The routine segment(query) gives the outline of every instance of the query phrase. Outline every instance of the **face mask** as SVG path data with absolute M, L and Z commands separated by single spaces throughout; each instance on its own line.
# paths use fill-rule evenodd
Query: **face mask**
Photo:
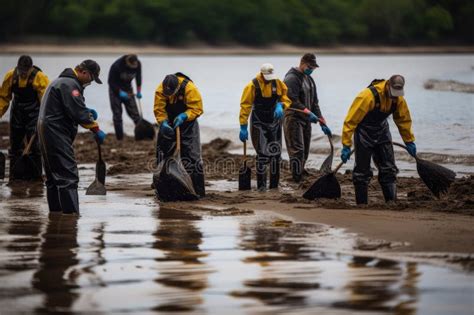
M 308 68 L 304 70 L 304 73 L 307 75 L 311 75 L 313 73 L 313 69 Z

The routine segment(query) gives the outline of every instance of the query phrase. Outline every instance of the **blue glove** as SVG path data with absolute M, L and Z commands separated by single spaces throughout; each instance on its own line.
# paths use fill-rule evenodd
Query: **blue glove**
M 278 102 L 276 105 L 274 113 L 274 118 L 277 119 L 281 119 L 283 116 L 283 106 L 281 102 Z
M 188 118 L 187 114 L 183 112 L 184 113 L 181 113 L 174 119 L 173 124 L 175 130 L 177 128 L 185 122 Z
M 344 145 L 342 150 L 341 153 L 341 159 L 345 164 L 350 158 L 351 152 L 351 148 L 347 146 Z
M 119 98 L 123 101 L 127 101 L 129 100 L 129 96 L 128 93 L 122 90 L 120 90 L 119 93 Z
M 137 92 L 136 95 L 137 98 L 140 99 L 142 98 L 142 93 L 141 92 Z
M 247 126 L 249 126 L 245 124 L 240 126 L 240 130 L 239 137 L 242 142 L 244 142 L 248 140 L 248 131 Z
M 323 132 L 326 136 L 328 136 L 332 137 L 332 133 L 330 129 L 325 125 L 321 125 L 321 128 Z
M 174 134 L 174 130 L 173 129 L 169 124 L 168 120 L 164 120 L 161 124 L 160 129 L 160 131 L 167 135 L 172 136 Z
M 98 118 L 98 112 L 97 114 L 96 110 L 89 108 L 87 108 L 87 109 L 93 117 L 94 120 L 97 120 Z
M 309 113 L 309 118 L 312 123 L 316 123 L 320 120 L 319 119 L 314 113 L 310 112 Z
M 405 143 L 405 144 L 407 148 L 408 153 L 413 157 L 416 157 L 416 146 L 414 142 L 409 142 Z
M 104 144 L 103 143 L 106 137 L 106 133 L 99 129 L 100 130 L 96 131 L 95 136 L 96 141 L 100 144 Z

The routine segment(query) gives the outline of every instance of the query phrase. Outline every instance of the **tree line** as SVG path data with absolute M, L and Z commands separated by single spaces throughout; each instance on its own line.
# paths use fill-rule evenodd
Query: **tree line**
M 424 44 L 432 45 L 447 44 L 472 44 L 474 40 L 474 1 L 467 0 L 276 0 L 64 0 L 3 0 L 0 12 L 0 42 L 24 40 L 33 37 L 48 37 L 74 39 L 115 39 L 125 41 L 171 45 L 187 45 L 195 43 L 204 43 L 214 45 L 229 45 L 238 44 L 258 46 L 280 43 L 308 46 L 344 44 L 378 44 L 401 45 Z

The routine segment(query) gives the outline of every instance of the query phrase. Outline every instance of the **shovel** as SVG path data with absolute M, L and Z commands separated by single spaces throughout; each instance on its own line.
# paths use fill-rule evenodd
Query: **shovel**
M 105 184 L 106 170 L 106 165 L 104 161 L 102 159 L 101 150 L 101 146 L 97 141 L 98 153 L 98 160 L 96 164 L 96 170 L 95 179 L 87 189 L 86 191 L 86 195 L 106 195 L 106 189 L 104 185 Z
M 331 171 L 332 164 L 333 160 L 334 148 L 332 141 L 332 137 L 329 135 L 327 136 L 330 144 L 331 150 L 331 151 L 327 158 L 325 159 L 320 168 L 320 171 L 324 173 L 330 173 Z M 288 108 L 288 109 L 293 111 L 302 113 L 306 115 L 309 115 L 309 113 L 299 109 L 292 108 Z
M 247 155 L 246 150 L 247 152 L 246 140 L 244 143 L 244 147 L 243 164 L 239 171 L 239 190 L 250 190 L 251 188 L 251 171 L 249 167 L 247 165 Z
M 153 140 L 155 135 L 155 129 L 152 124 L 143 118 L 142 110 L 141 101 L 142 100 L 138 99 L 138 110 L 140 118 L 140 120 L 136 125 L 134 131 L 135 139 L 136 141 L 143 140 Z
M 341 190 L 340 185 L 335 175 L 336 175 L 337 171 L 341 168 L 344 163 L 340 162 L 335 169 L 317 179 L 309 189 L 303 194 L 303 198 L 310 200 L 321 198 L 336 199 L 341 197 Z M 351 154 L 355 151 L 352 149 Z
M 181 148 L 180 137 L 180 129 L 179 126 L 176 130 L 176 149 L 172 156 L 169 157 L 162 161 L 158 166 L 157 172 L 153 176 L 153 181 L 157 197 L 161 201 L 165 202 L 172 201 L 187 201 L 198 200 L 199 196 L 195 192 L 191 178 L 184 167 L 181 160 L 180 153 Z
M 34 174 L 41 174 L 42 168 L 41 170 L 41 165 L 37 165 L 35 161 L 30 157 L 30 151 L 33 143 L 36 137 L 36 133 L 31 136 L 30 140 L 26 144 L 24 151 L 23 149 L 22 156 L 14 163 L 12 171 L 12 176 L 9 178 L 24 179 L 31 179 Z M 26 142 L 26 136 L 24 141 Z
M 444 167 L 429 161 L 425 160 L 415 156 L 417 171 L 420 177 L 425 184 L 435 196 L 439 198 L 441 193 L 446 193 L 451 184 L 455 179 L 456 173 Z M 406 146 L 402 144 L 395 142 L 391 142 L 395 145 L 403 148 L 408 151 Z

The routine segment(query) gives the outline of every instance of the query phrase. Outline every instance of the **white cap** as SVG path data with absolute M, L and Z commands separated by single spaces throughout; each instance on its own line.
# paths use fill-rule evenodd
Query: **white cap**
M 268 81 L 277 79 L 277 75 L 274 73 L 274 69 L 273 65 L 269 63 L 266 63 L 262 65 L 260 70 L 264 78 Z
M 389 84 L 390 92 L 392 96 L 397 97 L 404 96 L 404 88 L 405 80 L 403 76 L 399 75 L 393 75 L 389 80 Z

